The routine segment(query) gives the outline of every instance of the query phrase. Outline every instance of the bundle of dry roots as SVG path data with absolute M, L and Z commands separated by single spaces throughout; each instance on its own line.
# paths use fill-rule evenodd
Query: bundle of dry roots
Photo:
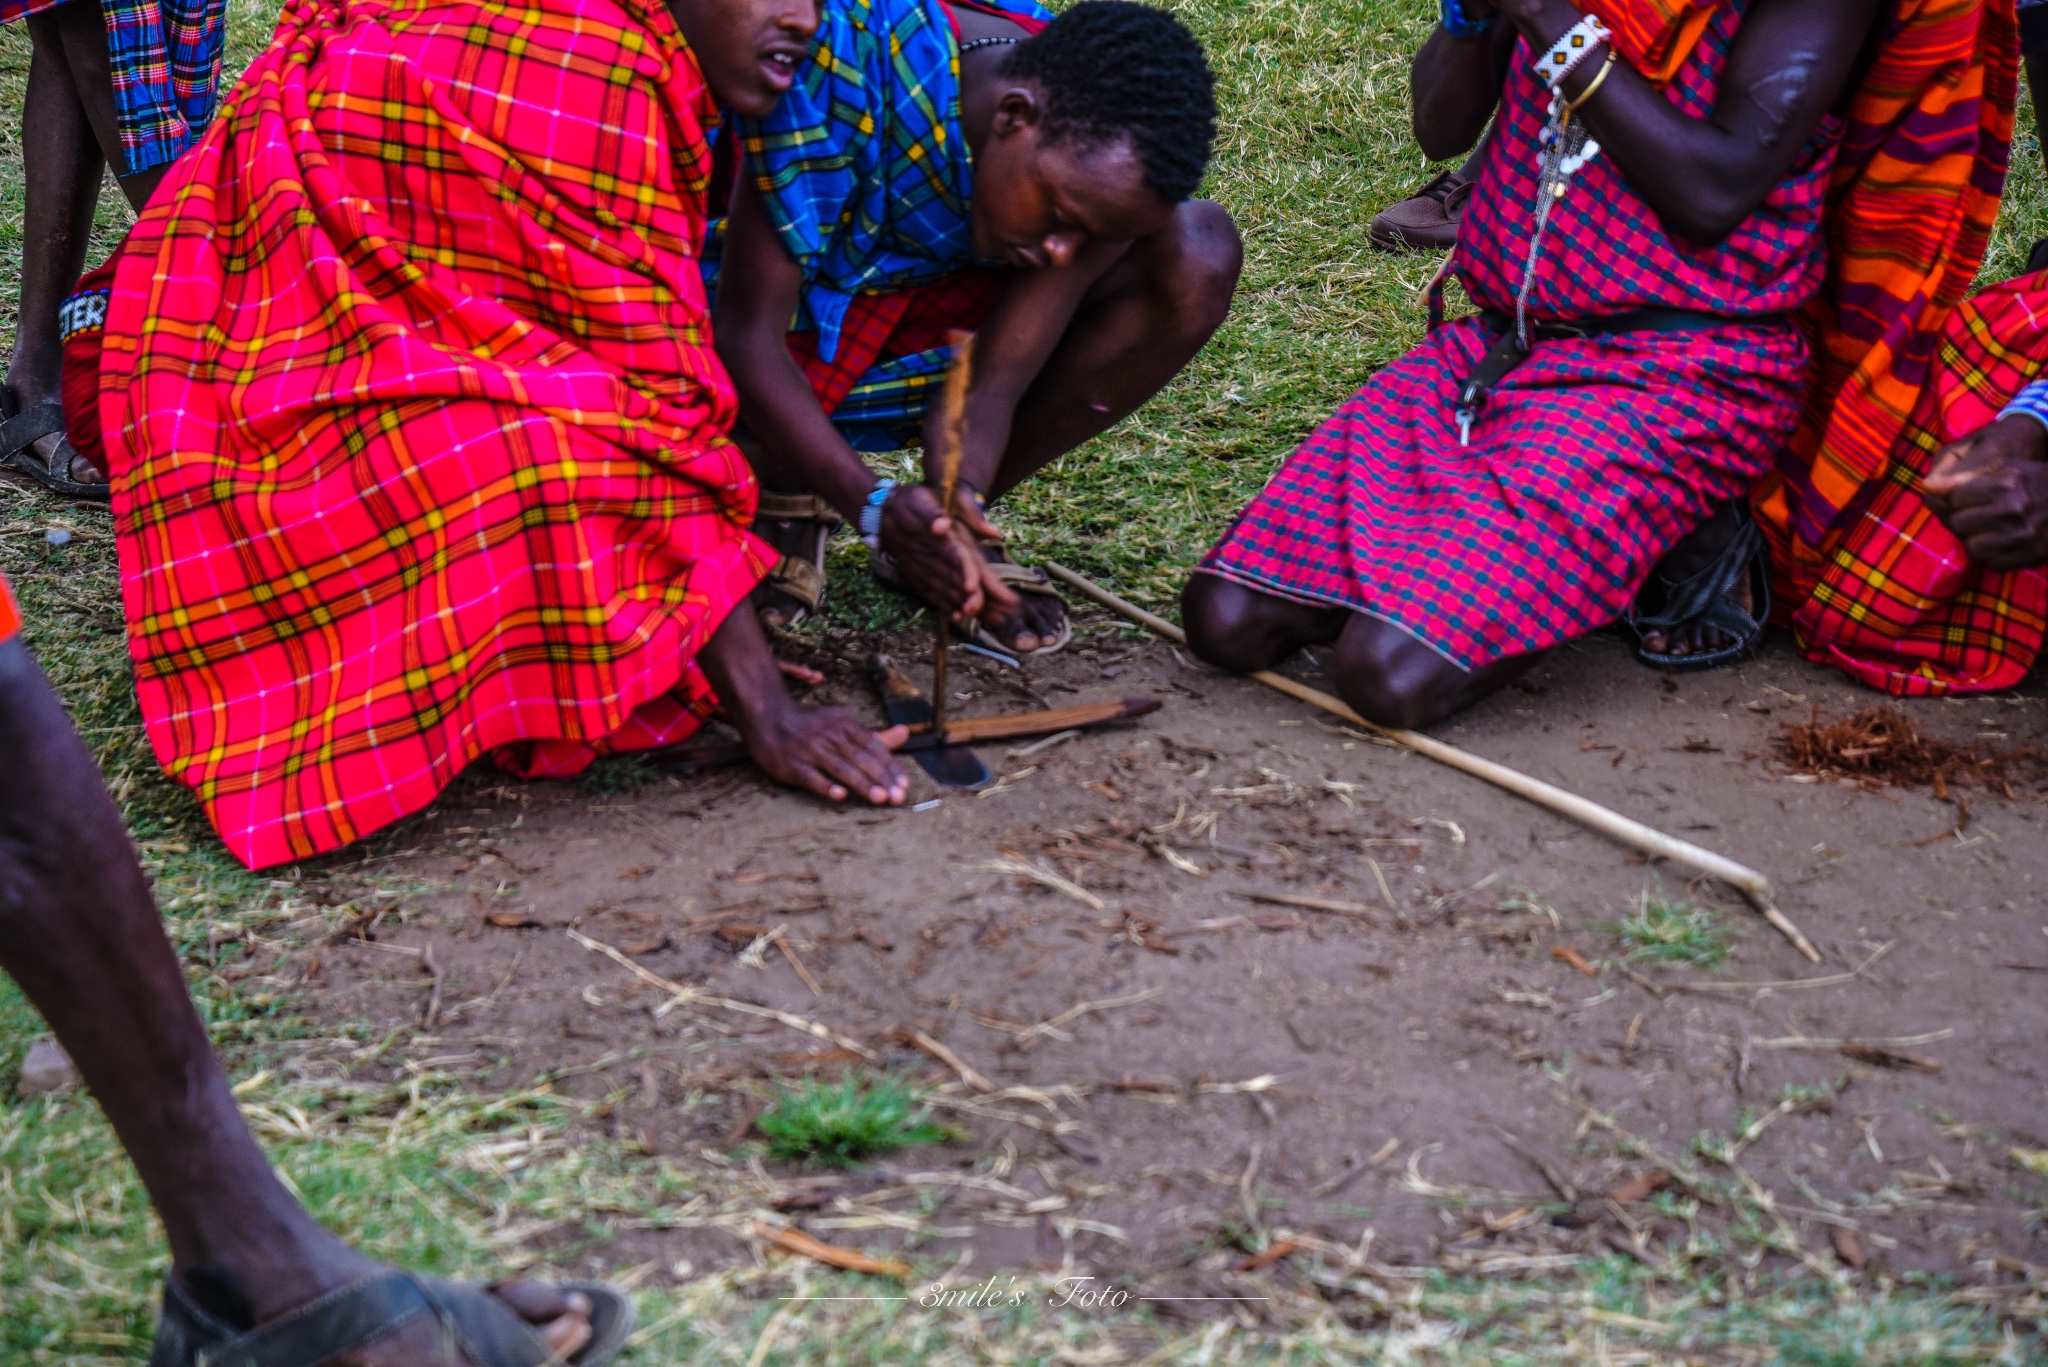
M 1893 786 L 1930 786 L 1939 797 L 1947 798 L 1950 786 L 1975 785 L 2001 790 L 2007 797 L 2015 796 L 2012 784 L 2043 775 L 2043 753 L 2038 747 L 1982 752 L 1924 736 L 1912 718 L 1894 707 L 1877 705 L 1840 721 L 1822 722 L 1817 706 L 1808 722 L 1784 724 L 1777 742 L 1780 755 L 1796 773 L 1831 779 L 1852 779 L 1871 789 Z

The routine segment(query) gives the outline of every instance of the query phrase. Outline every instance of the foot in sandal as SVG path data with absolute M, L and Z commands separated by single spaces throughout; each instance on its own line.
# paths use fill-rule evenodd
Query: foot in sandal
M 753 530 L 781 554 L 777 565 L 754 591 L 752 602 L 762 625 L 771 630 L 790 630 L 822 610 L 827 584 L 825 564 L 830 535 L 844 520 L 828 502 L 810 493 L 778 493 L 762 491 Z
M 979 645 L 1017 655 L 1055 653 L 1073 638 L 1070 614 L 1064 598 L 1052 588 L 1050 578 L 1044 570 L 1019 564 L 1010 557 L 999 530 L 987 520 L 985 504 L 972 490 L 962 490 L 959 517 L 962 529 L 977 542 L 982 561 L 986 603 L 968 628 L 969 638 Z M 1009 591 L 1007 596 L 997 594 L 991 583 Z
M 195 1367 L 201 1363 L 233 1363 L 240 1367 L 299 1367 L 312 1362 L 348 1367 L 539 1367 L 556 1363 L 596 1367 L 617 1357 L 633 1324 L 633 1305 L 622 1293 L 599 1284 L 578 1283 L 557 1287 L 516 1281 L 480 1288 L 376 1265 L 344 1249 L 329 1272 L 311 1278 L 283 1297 L 289 1307 L 267 1314 L 251 1300 L 242 1281 L 212 1267 L 169 1277 L 149 1367 Z

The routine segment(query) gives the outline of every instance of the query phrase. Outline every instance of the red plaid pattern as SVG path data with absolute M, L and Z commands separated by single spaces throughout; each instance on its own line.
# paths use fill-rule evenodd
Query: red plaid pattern
M 712 350 L 697 253 L 704 233 L 712 102 L 676 24 L 660 0 L 288 0 L 276 37 L 203 142 L 173 168 L 120 254 L 100 359 L 99 426 L 112 473 L 130 646 L 146 725 L 165 769 L 195 791 L 231 851 L 254 867 L 333 849 L 422 807 L 481 753 L 526 773 L 572 773 L 599 751 L 681 740 L 714 702 L 693 656 L 772 563 L 766 546 L 748 535 L 756 489 L 745 462 L 725 439 L 736 402 Z
M 804 370 L 826 415 L 833 414 L 871 369 L 880 363 L 945 347 L 950 329 L 977 329 L 1003 291 L 1006 275 L 993 269 L 971 268 L 907 290 L 856 296 L 845 315 L 835 358 L 829 362 L 818 359 L 816 331 L 793 332 L 788 336 L 789 350 Z M 906 377 L 886 398 L 896 401 L 907 415 L 921 413 L 929 389 L 943 380 L 943 372 Z M 883 395 L 870 400 L 879 405 Z
M 1454 422 L 1455 395 L 1493 340 L 1478 320 L 1443 326 L 1369 382 L 1295 453 L 1206 559 L 1202 568 L 1279 596 L 1366 613 L 1396 624 L 1466 670 L 1588 634 L 1621 616 L 1662 554 L 1722 502 L 1743 495 L 1767 469 L 1797 424 L 1810 357 L 1799 331 L 1780 320 L 1686 334 L 1630 333 L 1592 340 L 1545 341 L 1495 389 L 1465 447 Z M 1749 221 L 1715 249 L 1677 242 L 1605 157 L 1588 163 L 1551 216 L 1531 312 L 1538 318 L 1583 318 L 1657 304 L 1741 317 L 1792 310 L 1820 284 L 1819 212 L 1830 153 L 1817 144 Z M 1537 137 L 1550 93 L 1529 73 L 1526 45 L 1515 60 L 1487 160 L 1460 231 L 1457 258 L 1469 294 L 1484 306 L 1511 310 L 1534 223 Z M 1719 73 L 1743 10 L 1724 5 L 1665 93 L 1690 115 L 1711 113 Z
M 0 575 L 0 645 L 18 636 L 22 623 L 21 614 L 4 575 Z
M 1795 329 L 1738 325 L 1706 334 L 1632 334 L 1590 341 L 1546 341 L 1495 390 L 1469 447 L 1460 446 L 1453 414 L 1457 390 L 1494 340 L 1481 322 L 1466 319 L 1435 330 L 1414 350 L 1381 371 L 1299 448 L 1204 561 L 1203 569 L 1279 596 L 1361 612 L 1394 623 L 1467 671 L 1512 655 L 1540 651 L 1602 627 L 1621 616 L 1661 555 L 1722 502 L 1747 492 L 1794 428 L 1803 394 L 1808 352 Z
M 1815 593 L 1798 608 L 1794 626 L 1815 657 L 1836 664 L 1862 682 L 1901 695 L 1919 696 L 2009 688 L 2021 682 L 2039 659 L 2048 622 L 2048 568 L 1996 572 L 1970 560 L 1956 537 L 1928 510 L 1920 483 L 1941 447 L 1996 420 L 2002 407 L 2048 365 L 2048 272 L 1992 285 L 1955 310 L 1942 336 L 1936 369 L 1882 478 L 1870 481 L 1821 551 L 1823 567 Z

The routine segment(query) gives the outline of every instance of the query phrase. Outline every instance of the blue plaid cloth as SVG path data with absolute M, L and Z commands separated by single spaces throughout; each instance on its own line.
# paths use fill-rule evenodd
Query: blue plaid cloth
M 802 268 L 805 286 L 795 330 L 817 329 L 821 359 L 834 359 L 846 310 L 855 294 L 896 290 L 924 284 L 976 263 L 967 219 L 972 191 L 971 157 L 959 122 L 959 58 L 955 29 L 938 0 L 824 0 L 818 32 L 795 84 L 768 118 L 737 120 L 742 156 L 788 251 Z M 1030 0 L 979 0 L 977 6 L 1047 23 L 1053 14 Z M 713 224 L 704 269 L 713 284 L 724 224 Z
M 225 23 L 226 0 L 99 0 L 107 32 L 111 73 L 126 175 L 171 162 L 204 133 L 216 109 Z M 8 23 L 54 7 L 66 0 L 0 0 L 0 23 Z M 69 0 L 83 5 L 96 0 Z

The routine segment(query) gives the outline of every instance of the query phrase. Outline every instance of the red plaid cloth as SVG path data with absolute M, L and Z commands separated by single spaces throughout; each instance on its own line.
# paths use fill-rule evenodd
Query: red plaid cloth
M 1591 340 L 1545 341 L 1495 389 L 1466 446 L 1460 445 L 1454 397 L 1493 340 L 1477 319 L 1444 326 L 1370 381 L 1296 452 L 1204 561 L 1203 568 L 1264 592 L 1369 614 L 1397 625 L 1464 669 L 1547 648 L 1605 626 L 1624 612 L 1662 554 L 1722 502 L 1743 495 L 1768 468 L 1798 422 L 1810 355 L 1798 331 L 1781 319 L 1687 334 L 1632 333 Z M 1590 161 L 1552 212 L 1530 311 L 1537 318 L 1585 318 L 1655 304 L 1729 315 L 1777 314 L 1796 307 L 1821 283 L 1820 209 L 1831 147 L 1822 139 L 1726 242 L 1709 249 L 1674 239 L 1606 156 Z M 1469 294 L 1483 306 L 1512 311 L 1533 226 L 1538 139 L 1550 93 L 1528 70 L 1526 47 L 1518 50 L 1488 155 L 1461 227 L 1456 257 Z M 1664 94 L 1690 116 L 1707 117 L 1743 5 L 1724 5 Z
M 1804 390 L 1807 350 L 1793 329 L 1735 326 L 1703 334 L 1632 334 L 1592 341 L 1545 341 L 1495 390 L 1470 446 L 1461 446 L 1453 415 L 1457 390 L 1493 342 L 1483 323 L 1467 319 L 1435 330 L 1414 350 L 1382 370 L 1294 453 L 1201 566 L 1259 591 L 1368 614 L 1396 624 L 1467 671 L 1505 657 L 1540 651 L 1603 627 L 1622 614 L 1664 551 L 1723 502 L 1746 492 L 1793 429 Z
M 692 658 L 773 561 L 748 533 L 756 487 L 745 462 L 725 439 L 736 401 L 711 348 L 700 266 L 713 104 L 679 29 L 660 0 L 288 0 L 277 34 L 202 143 L 175 165 L 120 253 L 100 358 L 99 423 L 111 470 L 130 647 L 148 733 L 166 770 L 195 791 L 231 851 L 254 867 L 334 849 L 426 805 L 462 768 L 489 751 L 522 773 L 571 774 L 599 751 L 669 743 L 691 734 L 714 701 Z
M 950 329 L 976 330 L 1002 294 L 1006 279 L 1004 272 L 974 267 L 907 290 L 856 296 L 845 315 L 835 360 L 828 362 L 818 359 L 816 331 L 792 332 L 788 338 L 790 352 L 803 368 L 826 415 L 834 413 L 864 376 L 877 364 L 947 346 Z M 929 389 L 944 379 L 939 374 L 906 381 L 901 394 L 892 394 L 906 410 L 921 410 Z
M 2048 622 L 2048 567 L 1996 572 L 1970 560 L 1955 536 L 1936 519 L 1923 500 L 1921 481 L 1941 447 L 1996 420 L 2001 408 L 2048 365 L 2048 272 L 1991 286 L 1955 310 L 1942 335 L 1935 371 L 1882 478 L 1871 480 L 1822 549 L 1818 588 L 1799 608 L 1794 625 L 1815 654 L 1869 685 L 1904 696 L 2012 688 L 2030 672 L 2040 655 Z

